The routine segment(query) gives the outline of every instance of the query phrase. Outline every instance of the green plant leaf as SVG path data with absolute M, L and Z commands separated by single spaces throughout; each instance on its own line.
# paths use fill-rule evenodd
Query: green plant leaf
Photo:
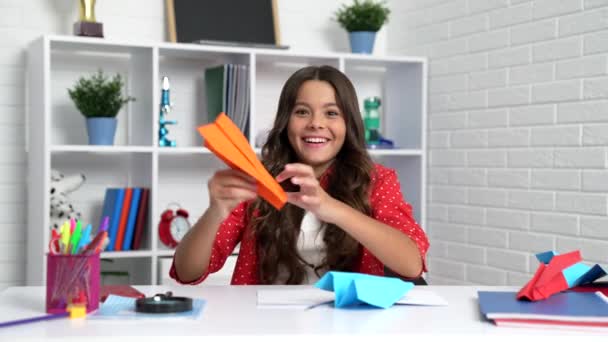
M 377 32 L 384 24 L 388 22 L 388 17 L 390 13 L 390 10 L 387 6 L 385 1 L 375 2 L 372 0 L 354 0 L 353 4 L 349 6 L 345 4 L 335 12 L 335 16 L 334 20 L 338 22 L 341 26 L 349 32 L 358 31 L 370 31 Z
M 98 117 L 116 117 L 122 106 L 131 101 L 135 101 L 135 98 L 129 96 L 125 97 L 122 94 L 122 89 L 124 84 L 120 74 L 116 74 L 112 79 L 108 79 L 101 69 L 97 73 L 87 78 L 81 76 L 72 89 L 68 89 L 68 94 L 75 104 L 78 110 L 87 118 Z

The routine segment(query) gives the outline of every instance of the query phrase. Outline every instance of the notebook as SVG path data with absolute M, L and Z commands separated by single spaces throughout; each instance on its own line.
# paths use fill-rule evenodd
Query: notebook
M 489 320 L 494 320 L 497 325 L 554 325 L 590 326 L 608 328 L 608 298 L 599 292 L 564 292 L 556 294 L 544 300 L 534 302 L 518 300 L 516 298 L 516 292 L 497 292 L 479 291 L 478 295 L 481 314 Z
M 296 287 L 294 288 L 267 288 L 257 290 L 257 304 L 258 308 L 305 309 L 311 308 L 323 304 L 334 305 L 335 293 L 326 291 L 316 288 L 302 288 Z M 427 306 L 447 306 L 448 302 L 436 293 L 426 289 L 413 288 L 402 297 L 394 303 L 397 304 Z

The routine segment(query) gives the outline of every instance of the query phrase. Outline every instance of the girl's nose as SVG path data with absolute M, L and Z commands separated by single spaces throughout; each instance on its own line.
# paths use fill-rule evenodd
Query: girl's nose
M 323 128 L 325 124 L 324 122 L 324 118 L 323 114 L 319 113 L 314 113 L 314 114 L 310 116 L 310 119 L 307 127 L 316 129 Z

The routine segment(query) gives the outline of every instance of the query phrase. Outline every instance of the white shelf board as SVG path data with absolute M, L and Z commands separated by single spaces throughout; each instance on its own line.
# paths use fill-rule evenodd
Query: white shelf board
M 127 40 L 115 39 L 103 39 L 90 37 L 86 37 L 55 35 L 45 35 L 46 38 L 57 47 L 69 50 L 81 50 L 103 48 L 104 52 L 115 50 L 122 51 L 127 51 L 134 48 L 149 48 L 158 47 L 161 55 L 168 55 L 183 56 L 183 53 L 193 52 L 195 56 L 200 52 L 224 53 L 233 54 L 245 54 L 254 53 L 263 59 L 275 57 L 288 57 L 317 60 L 320 59 L 325 59 L 344 58 L 347 62 L 356 61 L 358 64 L 363 63 L 369 63 L 375 65 L 394 62 L 399 63 L 409 62 L 416 63 L 422 63 L 427 61 L 427 58 L 416 56 L 390 56 L 357 54 L 342 52 L 307 52 L 289 49 L 285 50 L 281 49 L 254 48 L 245 46 L 228 46 L 197 44 L 162 42 L 139 42 Z
M 68 36 L 48 35 L 44 37 L 51 43 L 51 47 L 53 50 L 72 51 L 76 52 L 85 51 L 103 51 L 103 53 L 132 53 L 138 50 L 152 48 L 155 44 L 151 42 L 149 43 L 141 43 L 130 41 L 112 40 L 90 37 Z
M 156 255 L 160 257 L 173 257 L 175 250 L 171 249 L 172 250 L 166 249 L 161 249 L 157 251 Z
M 101 254 L 101 258 L 109 258 L 113 259 L 124 258 L 134 258 L 147 257 L 151 257 L 153 256 L 153 252 L 149 250 L 136 250 L 132 251 L 122 251 L 102 252 Z
M 205 44 L 183 43 L 176 43 L 163 42 L 156 44 L 162 53 L 168 55 L 176 54 L 181 56 L 181 52 L 187 52 L 189 51 L 194 53 L 203 52 L 223 53 L 234 54 L 247 54 L 252 52 L 261 53 L 271 53 L 275 50 L 271 49 L 252 48 L 243 46 L 231 46 L 209 45 Z
M 260 54 L 256 54 L 256 62 L 259 64 L 270 64 L 298 69 L 304 66 L 322 64 L 328 64 L 338 66 L 339 59 L 339 55 L 310 55 L 294 53 L 289 54 L 285 53 L 280 54 L 276 53 L 264 53 Z M 289 55 L 289 59 L 285 57 Z
M 213 154 L 208 148 L 204 147 L 156 147 L 158 153 L 162 155 L 171 155 L 192 154 Z
M 361 54 L 354 54 L 350 53 L 348 54 L 343 54 L 343 57 L 347 63 L 354 62 L 359 65 L 362 64 L 376 65 L 386 63 L 405 63 L 409 62 L 414 63 L 423 63 L 427 61 L 427 57 L 411 56 L 381 56 Z
M 423 155 L 423 151 L 419 149 L 368 149 L 369 154 L 373 156 L 421 156 Z
M 51 152 L 79 152 L 102 153 L 150 153 L 153 151 L 153 147 L 149 146 L 120 146 L 90 145 L 54 145 L 50 147 Z

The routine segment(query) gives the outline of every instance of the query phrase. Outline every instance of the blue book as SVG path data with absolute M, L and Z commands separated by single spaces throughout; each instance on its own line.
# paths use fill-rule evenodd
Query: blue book
M 134 234 L 135 226 L 138 210 L 142 189 L 140 188 L 133 188 L 132 192 L 131 203 L 129 209 L 129 213 L 124 237 L 122 247 L 122 251 L 130 250 L 132 243 Z
M 124 200 L 125 190 L 124 188 L 115 188 L 116 194 L 112 207 L 112 214 L 110 217 L 109 223 L 108 234 L 110 242 L 107 247 L 106 251 L 114 251 L 114 244 L 116 239 L 120 221 L 121 217 L 122 204 Z
M 496 292 L 478 291 L 480 311 L 487 319 L 494 320 L 547 320 L 567 324 L 571 322 L 584 323 L 592 322 L 603 323 L 608 323 L 608 298 L 599 292 L 563 292 L 553 295 L 547 299 L 533 302 L 529 301 L 521 301 L 516 299 L 516 292 Z M 601 326 L 608 326 L 602 323 Z
M 112 188 L 107 188 L 105 194 L 103 205 L 102 213 L 100 219 L 98 227 L 101 227 L 106 216 L 110 218 L 111 219 L 113 212 L 114 205 L 116 198 L 117 193 L 116 189 Z

